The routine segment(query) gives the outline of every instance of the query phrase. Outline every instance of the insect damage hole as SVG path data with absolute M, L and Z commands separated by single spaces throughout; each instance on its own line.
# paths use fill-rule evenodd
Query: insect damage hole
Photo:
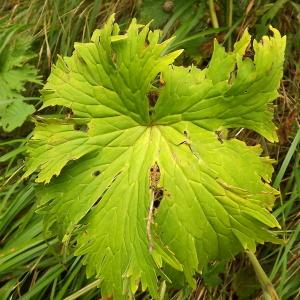
M 73 127 L 75 131 L 79 131 L 86 132 L 88 131 L 88 127 L 87 124 L 74 124 L 74 125 Z
M 98 170 L 97 170 L 93 172 L 92 175 L 92 176 L 96 177 L 100 175 L 102 173 Z
M 154 209 L 158 209 L 162 199 L 163 199 L 164 193 L 164 189 L 162 188 L 157 188 L 157 189 L 154 194 L 154 204 L 153 202 Z
M 152 236 L 151 231 L 151 226 L 154 222 L 153 220 L 154 212 L 159 206 L 164 194 L 164 189 L 161 187 L 159 187 L 160 175 L 160 169 L 156 161 L 153 166 L 150 169 L 150 185 L 149 187 L 151 191 L 151 200 L 147 218 L 147 237 L 149 245 L 149 251 L 152 252 L 154 248 Z
M 153 91 L 149 91 L 147 95 L 149 104 L 150 107 L 154 107 L 157 101 L 159 96 L 159 92 L 155 90 L 151 90 Z

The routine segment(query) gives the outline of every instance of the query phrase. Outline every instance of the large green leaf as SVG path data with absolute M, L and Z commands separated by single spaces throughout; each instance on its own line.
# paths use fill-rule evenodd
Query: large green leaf
M 96 30 L 90 43 L 78 43 L 72 56 L 58 59 L 43 90 L 43 108 L 56 105 L 68 108 L 72 112 L 60 117 L 56 115 L 39 118 L 32 138 L 28 145 L 27 176 L 37 171 L 36 181 L 42 183 L 38 191 L 40 210 L 44 211 L 47 226 L 61 235 L 66 243 L 76 228 L 78 243 L 76 253 L 84 256 L 88 276 L 95 275 L 102 279 L 101 290 L 103 295 L 111 295 L 115 299 L 124 299 L 134 294 L 140 284 L 143 290 L 148 288 L 153 297 L 157 298 L 157 276 L 166 276 L 163 267 L 167 264 L 184 273 L 187 281 L 194 286 L 194 275 L 211 260 L 230 258 L 243 249 L 255 249 L 256 243 L 279 241 L 269 229 L 280 226 L 270 212 L 277 192 L 268 184 L 273 170 L 271 159 L 261 156 L 261 146 L 250 147 L 237 139 L 223 140 L 214 132 L 226 128 L 245 127 L 255 130 L 270 140 L 276 140 L 275 127 L 272 122 L 272 101 L 276 96 L 282 73 L 285 39 L 273 28 L 274 37 L 264 37 L 262 43 L 254 42 L 254 61 L 243 56 L 251 40 L 247 31 L 230 54 L 216 43 L 212 60 L 206 69 L 176 67 L 171 64 L 181 51 L 161 55 L 170 40 L 158 45 L 159 32 L 137 24 L 134 19 L 125 35 L 119 35 L 119 29 L 112 16 L 102 30 Z
M 28 104 L 24 102 L 20 99 L 15 98 L 8 101 L 9 105 L 5 106 L 5 107 L 2 113 L 0 112 L 1 118 L 0 122 L 0 126 L 2 126 L 5 131 L 9 132 L 22 125 L 26 120 L 28 116 L 35 112 L 35 109 L 33 105 Z M 1 111 L 1 107 L 0 106 L 0 111 Z
M 37 70 L 27 62 L 34 57 L 30 51 L 31 39 L 24 31 L 24 26 L 15 24 L 9 24 L 6 19 L 0 19 L 0 127 L 5 131 L 9 132 L 22 125 L 29 115 L 31 115 L 35 110 L 33 105 L 28 104 L 23 100 L 27 99 L 22 94 L 25 90 L 25 84 L 31 82 L 40 83 L 37 74 Z

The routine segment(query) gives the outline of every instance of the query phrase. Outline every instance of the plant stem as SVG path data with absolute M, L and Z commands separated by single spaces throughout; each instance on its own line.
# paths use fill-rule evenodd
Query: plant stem
M 213 0 L 208 0 L 209 7 L 213 28 L 219 28 L 219 25 L 215 9 L 214 2 Z
M 226 10 L 227 14 L 226 19 L 227 27 L 228 27 L 230 31 L 230 29 L 232 26 L 233 7 L 233 1 L 231 0 L 227 0 L 227 5 Z M 232 49 L 232 38 L 231 33 L 228 38 L 228 50 L 231 51 Z
M 246 251 L 246 252 L 253 267 L 255 271 L 257 278 L 259 281 L 261 285 L 263 291 L 264 297 L 267 300 L 280 300 L 280 299 L 276 291 L 273 286 L 271 281 L 264 271 L 255 255 L 252 251 Z

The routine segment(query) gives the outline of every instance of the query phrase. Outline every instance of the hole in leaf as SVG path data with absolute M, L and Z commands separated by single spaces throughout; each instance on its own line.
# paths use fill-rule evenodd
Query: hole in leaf
M 158 188 L 154 193 L 154 201 L 153 206 L 156 210 L 158 208 L 160 204 L 162 199 L 163 199 L 164 195 L 164 189 L 162 188 Z
M 157 210 L 158 206 L 159 208 L 160 202 L 159 200 L 155 200 L 153 205 L 155 209 L 156 208 Z
M 154 107 L 156 103 L 159 96 L 159 92 L 157 91 L 153 91 L 155 90 L 151 91 L 147 94 L 148 100 L 150 107 Z
M 73 111 L 72 110 L 67 108 L 68 109 L 64 109 L 65 117 L 65 119 L 69 119 L 73 117 L 74 115 Z
M 87 132 L 88 130 L 88 126 L 85 124 L 74 124 L 74 127 L 73 125 L 74 130 L 78 131 Z
M 223 140 L 223 136 L 221 131 L 215 131 L 216 136 L 218 141 L 222 144 L 224 143 Z
M 151 199 L 150 206 L 148 211 L 147 222 L 147 233 L 148 245 L 150 252 L 152 251 L 154 247 L 153 242 L 152 235 L 152 231 L 151 227 L 154 222 L 153 220 L 157 209 L 158 208 L 163 197 L 164 188 L 160 187 L 159 188 L 160 174 L 160 169 L 156 161 L 151 167 L 150 170 L 150 181 Z
M 94 171 L 92 175 L 95 177 L 99 176 L 101 173 L 99 170 L 95 170 L 97 171 Z
M 164 196 L 164 188 L 160 187 L 159 188 L 160 174 L 160 169 L 157 163 L 155 163 L 150 169 L 150 189 L 152 190 L 153 194 L 153 206 L 155 209 L 158 208 L 160 203 Z
M 155 163 L 150 169 L 150 187 L 153 191 L 154 190 L 157 188 L 160 178 L 160 169 L 157 163 L 155 161 Z

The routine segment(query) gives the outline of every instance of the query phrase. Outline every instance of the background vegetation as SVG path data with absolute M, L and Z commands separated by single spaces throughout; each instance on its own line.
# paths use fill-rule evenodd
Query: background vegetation
M 95 278 L 87 279 L 79 257 L 73 257 L 71 240 L 67 249 L 54 237 L 45 236 L 40 216 L 35 213 L 35 184 L 32 179 L 22 180 L 24 165 L 24 146 L 34 126 L 34 110 L 40 107 L 39 89 L 49 74 L 51 66 L 57 59 L 57 55 L 71 55 L 75 41 L 88 41 L 94 29 L 100 27 L 109 15 L 115 11 L 120 28 L 125 28 L 134 15 L 142 24 L 152 20 L 151 26 L 162 30 L 161 40 L 176 35 L 168 50 L 184 48 L 186 52 L 176 61 L 178 65 L 194 64 L 201 67 L 206 65 L 211 55 L 213 39 L 216 38 L 230 50 L 233 43 L 246 28 L 258 39 L 268 32 L 269 23 L 278 29 L 288 37 L 284 77 L 280 89 L 280 95 L 276 101 L 275 122 L 278 128 L 279 143 L 271 144 L 253 132 L 243 129 L 229 132 L 251 145 L 261 143 L 265 154 L 277 160 L 272 186 L 281 190 L 274 209 L 274 214 L 281 224 L 284 243 L 280 245 L 267 244 L 258 247 L 256 255 L 268 278 L 260 283 L 246 254 L 242 254 L 229 262 L 214 262 L 199 276 L 197 288 L 192 290 L 179 281 L 171 289 L 166 282 L 161 282 L 160 299 L 262 299 L 269 279 L 272 283 L 281 299 L 300 299 L 300 153 L 298 144 L 300 140 L 299 118 L 300 72 L 300 5 L 298 1 L 280 0 L 275 1 L 261 0 L 207 0 L 176 0 L 172 1 L 152 0 L 2 0 L 0 4 L 0 127 L 0 212 L 0 299 L 97 299 L 101 299 Z M 140 293 L 136 299 L 150 299 L 146 293 Z M 26 114 L 23 119 L 14 119 L 20 111 Z

